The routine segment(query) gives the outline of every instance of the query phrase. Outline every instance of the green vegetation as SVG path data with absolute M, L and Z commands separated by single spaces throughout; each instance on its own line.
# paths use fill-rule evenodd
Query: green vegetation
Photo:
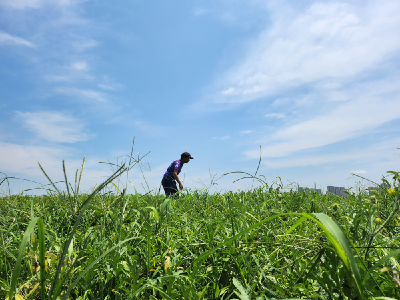
M 112 184 L 127 168 L 121 167 L 90 195 L 79 193 L 80 178 L 75 180 L 75 187 L 67 183 L 65 191 L 60 191 L 50 179 L 52 189 L 45 196 L 5 196 L 0 198 L 0 228 L 2 244 L 0 248 L 0 298 L 19 299 L 286 299 L 400 299 L 400 282 L 398 277 L 400 250 L 399 244 L 400 232 L 399 221 L 400 175 L 394 171 L 391 189 L 378 189 L 373 195 L 355 194 L 346 198 L 315 193 L 282 192 L 283 186 L 278 184 L 270 186 L 260 179 L 262 186 L 249 191 L 228 192 L 221 194 L 210 194 L 205 191 L 186 192 L 176 199 L 166 199 L 164 195 L 128 195 Z M 105 187 L 110 184 L 116 188 L 114 192 L 105 192 Z

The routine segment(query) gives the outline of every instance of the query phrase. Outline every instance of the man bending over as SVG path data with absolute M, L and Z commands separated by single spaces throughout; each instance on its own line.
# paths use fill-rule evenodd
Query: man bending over
M 168 168 L 163 177 L 162 182 L 161 182 L 165 192 L 166 196 L 173 196 L 178 191 L 176 183 L 177 181 L 181 190 L 183 189 L 183 186 L 178 176 L 181 171 L 183 164 L 188 163 L 193 157 L 187 152 L 185 152 L 181 154 L 181 159 L 173 161 Z

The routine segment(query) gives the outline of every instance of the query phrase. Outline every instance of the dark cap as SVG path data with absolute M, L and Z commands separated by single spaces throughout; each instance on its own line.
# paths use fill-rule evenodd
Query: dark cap
M 189 154 L 191 153 L 185 152 L 181 154 L 181 157 L 190 157 L 188 158 L 193 159 L 193 157 Z

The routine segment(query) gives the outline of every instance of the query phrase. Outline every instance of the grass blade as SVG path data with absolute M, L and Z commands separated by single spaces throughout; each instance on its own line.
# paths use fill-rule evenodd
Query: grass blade
M 76 197 L 79 193 L 79 191 L 81 183 L 82 176 L 85 163 L 86 156 L 85 158 L 84 156 L 80 172 L 78 183 L 76 193 Z M 76 199 L 75 200 L 76 202 Z
M 293 225 L 288 229 L 290 230 L 287 230 L 285 234 L 286 234 L 286 235 L 291 233 L 291 232 L 305 221 L 309 219 L 309 216 L 304 216 L 302 217 Z
M 121 242 L 109 249 L 101 255 L 94 260 L 80 275 L 69 287 L 67 291 L 63 296 L 60 300 L 64 300 L 68 299 L 68 296 L 71 291 L 78 283 L 85 274 L 96 264 L 104 257 L 109 253 L 123 244 L 134 239 L 136 239 L 139 237 L 131 237 L 133 238 L 129 238 Z
M 376 262 L 375 263 L 372 267 L 368 269 L 366 275 L 363 280 L 363 282 L 365 281 L 367 277 L 373 270 L 377 268 L 392 257 L 398 255 L 400 255 L 400 249 L 398 249 L 385 256 L 381 259 Z
M 318 220 L 317 224 L 323 231 L 331 244 L 334 248 L 337 255 L 340 257 L 350 273 L 352 279 L 354 283 L 354 286 L 361 299 L 364 299 L 364 295 L 362 287 L 362 282 L 358 267 L 348 241 L 346 237 L 340 228 L 330 217 L 325 214 L 321 213 L 312 213 Z
M 221 243 L 212 249 L 199 256 L 193 263 L 193 272 L 196 273 L 200 264 L 210 255 L 220 248 L 229 244 L 236 240 L 242 236 L 259 227 L 270 220 L 285 215 L 295 215 L 304 216 L 300 219 L 304 222 L 309 219 L 315 222 L 319 226 L 338 255 L 343 261 L 353 280 L 354 286 L 361 299 L 364 299 L 364 294 L 362 288 L 362 282 L 358 267 L 346 237 L 336 223 L 328 216 L 322 213 L 307 214 L 303 213 L 281 213 L 268 218 L 249 227 L 245 230 L 237 234 L 233 237 Z
M 242 300 L 250 300 L 250 298 L 246 290 L 242 285 L 239 280 L 237 280 L 234 276 L 233 281 L 233 283 L 236 288 L 238 289 L 239 293 L 236 290 L 235 292 L 238 297 Z
M 63 160 L 62 162 L 63 166 L 63 170 L 65 181 L 66 186 L 68 195 L 68 200 L 70 201 L 70 205 L 72 200 L 71 197 L 70 191 L 69 189 L 67 177 L 65 165 L 65 161 Z
M 20 246 L 18 254 L 16 263 L 14 269 L 12 273 L 12 277 L 11 282 L 9 294 L 9 299 L 13 299 L 16 287 L 17 281 L 18 278 L 21 270 L 21 263 L 24 255 L 24 251 L 29 240 L 30 235 L 34 232 L 34 227 L 39 218 L 40 217 L 34 217 L 29 223 L 27 228 L 23 236 Z
M 37 222 L 38 226 L 39 246 L 40 255 L 39 253 L 40 273 L 40 279 L 41 295 L 41 299 L 45 299 L 45 275 L 46 277 L 45 270 L 45 241 L 44 226 L 43 221 L 40 217 Z
M 61 272 L 61 268 L 68 252 L 68 249 L 71 242 L 79 224 L 82 217 L 91 199 L 101 190 L 110 183 L 117 177 L 120 176 L 126 169 L 124 164 L 119 169 L 104 182 L 97 187 L 88 197 L 82 205 L 80 213 L 78 216 L 73 228 L 64 246 L 63 251 L 58 264 L 57 269 L 52 282 L 49 293 L 50 300 L 52 297 L 58 281 L 58 278 Z
M 40 168 L 46 177 L 57 192 L 59 194 L 61 194 L 57 187 L 56 187 L 54 183 L 47 174 L 44 170 L 39 162 L 38 163 L 38 164 Z
M 198 268 L 203 261 L 210 255 L 220 248 L 229 244 L 236 240 L 242 236 L 259 227 L 270 220 L 271 220 L 280 216 L 289 215 L 300 215 L 297 213 L 281 213 L 283 214 L 278 214 L 270 217 L 249 227 L 241 232 L 221 243 L 212 249 L 200 255 L 193 263 L 193 273 L 197 273 Z

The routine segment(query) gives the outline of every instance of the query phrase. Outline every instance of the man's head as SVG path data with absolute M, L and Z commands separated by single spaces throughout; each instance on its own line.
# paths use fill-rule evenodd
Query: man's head
M 181 154 L 181 161 L 184 163 L 186 163 L 190 161 L 190 159 L 194 159 L 193 158 L 190 154 L 191 153 L 185 152 Z

